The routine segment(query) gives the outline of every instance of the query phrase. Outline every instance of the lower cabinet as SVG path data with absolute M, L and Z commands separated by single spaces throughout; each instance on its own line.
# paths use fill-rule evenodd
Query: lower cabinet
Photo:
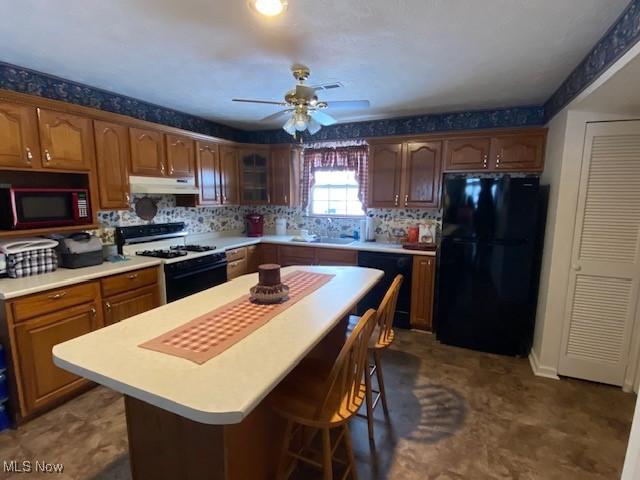
M 278 254 L 278 262 L 281 266 L 302 265 L 344 266 L 354 266 L 358 264 L 357 257 L 357 250 L 353 250 L 319 247 L 279 245 L 277 248 Z
M 412 274 L 411 308 L 410 321 L 411 328 L 431 331 L 432 329 L 435 277 L 435 257 L 420 255 L 415 255 L 413 259 Z
M 259 264 L 278 264 L 278 245 L 273 244 L 262 243 L 258 245 L 258 254 Z
M 132 316 L 154 308 L 160 305 L 160 293 L 158 281 L 158 269 L 154 267 L 111 276 L 96 280 L 16 298 L 0 304 L 0 328 L 2 344 L 10 346 L 11 362 L 13 368 L 12 397 L 15 401 L 13 408 L 23 418 L 33 417 L 90 386 L 90 382 L 55 366 L 52 357 L 52 349 L 56 345 Z
M 160 296 L 158 284 L 141 288 L 132 291 L 109 297 L 103 301 L 105 325 L 110 325 L 160 306 Z
M 262 263 L 261 258 L 261 251 L 258 245 L 252 245 L 247 247 L 246 246 L 247 252 L 246 256 L 247 260 L 247 273 L 254 273 L 258 271 L 258 266 Z
M 96 301 L 61 310 L 57 312 L 37 317 L 19 324 L 15 328 L 15 342 L 22 389 L 21 409 L 24 417 L 53 404 L 60 399 L 89 384 L 89 382 L 55 366 L 52 357 L 52 349 L 55 345 L 98 329 L 103 325 L 102 313 Z
M 227 267 L 227 280 L 231 280 L 247 273 L 247 248 L 245 247 L 238 248 L 226 251 Z

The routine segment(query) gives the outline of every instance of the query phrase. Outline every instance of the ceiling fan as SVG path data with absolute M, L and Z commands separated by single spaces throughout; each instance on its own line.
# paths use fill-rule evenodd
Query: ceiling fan
M 318 132 L 322 126 L 328 126 L 337 122 L 331 115 L 324 112 L 325 109 L 353 109 L 368 108 L 370 104 L 369 100 L 346 101 L 320 101 L 316 93 L 317 88 L 322 90 L 322 86 L 310 86 L 303 84 L 310 77 L 310 70 L 307 66 L 297 65 L 292 68 L 292 74 L 298 82 L 294 89 L 287 92 L 284 97 L 284 101 L 278 101 L 243 99 L 234 98 L 233 101 L 238 102 L 253 103 L 275 105 L 286 107 L 285 109 L 261 119 L 261 121 L 269 121 L 291 114 L 283 128 L 286 132 L 293 136 L 298 132 L 306 130 L 312 135 Z

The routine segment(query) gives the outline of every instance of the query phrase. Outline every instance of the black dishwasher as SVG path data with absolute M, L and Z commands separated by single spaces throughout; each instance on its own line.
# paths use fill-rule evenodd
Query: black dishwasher
M 411 282 L 412 264 L 412 255 L 408 254 L 379 253 L 374 252 L 360 251 L 358 254 L 358 266 L 374 268 L 384 271 L 384 275 L 380 282 L 358 303 L 358 314 L 363 315 L 366 310 L 370 308 L 377 309 L 381 301 L 396 275 L 401 274 L 405 277 L 400 290 L 397 303 L 394 321 L 394 327 L 410 329 Z

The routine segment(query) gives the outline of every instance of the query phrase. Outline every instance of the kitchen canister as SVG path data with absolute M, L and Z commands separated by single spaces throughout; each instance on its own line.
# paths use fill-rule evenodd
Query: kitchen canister
M 285 218 L 277 218 L 276 217 L 275 222 L 276 235 L 281 236 L 283 236 L 287 234 L 287 222 Z

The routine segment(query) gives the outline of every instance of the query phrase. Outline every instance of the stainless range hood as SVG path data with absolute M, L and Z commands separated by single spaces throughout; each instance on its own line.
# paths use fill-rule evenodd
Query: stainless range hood
M 196 187 L 194 178 L 168 178 L 156 177 L 130 176 L 129 179 L 131 193 L 152 194 L 195 194 L 199 193 L 198 188 Z

